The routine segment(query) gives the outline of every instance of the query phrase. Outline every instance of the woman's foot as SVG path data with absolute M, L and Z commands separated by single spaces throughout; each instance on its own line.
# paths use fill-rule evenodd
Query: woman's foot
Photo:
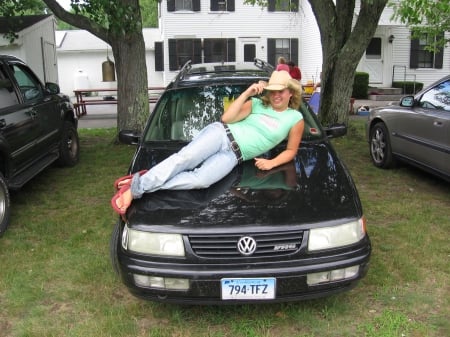
M 111 204 L 114 210 L 120 215 L 125 215 L 126 211 L 131 204 L 133 200 L 133 198 L 130 187 L 129 185 L 125 185 L 114 195 L 111 201 Z

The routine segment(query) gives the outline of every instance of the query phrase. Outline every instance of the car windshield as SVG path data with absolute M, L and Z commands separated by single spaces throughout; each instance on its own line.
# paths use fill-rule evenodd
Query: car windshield
M 232 84 L 228 85 L 216 85 L 196 87 L 171 89 L 167 90 L 161 97 L 156 108 L 152 114 L 151 119 L 144 136 L 144 141 L 166 141 L 170 140 L 179 141 L 191 141 L 194 136 L 203 128 L 212 122 L 219 121 L 224 109 L 248 87 L 248 84 Z M 303 137 L 304 141 L 322 137 L 322 132 L 316 119 L 312 116 L 313 114 L 307 104 L 303 104 L 300 110 L 303 115 L 305 122 L 305 131 Z

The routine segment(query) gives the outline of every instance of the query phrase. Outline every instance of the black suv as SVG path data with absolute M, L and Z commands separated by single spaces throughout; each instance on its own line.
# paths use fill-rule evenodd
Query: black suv
M 61 94 L 58 84 L 47 82 L 44 86 L 30 68 L 22 61 L 15 57 L 6 55 L 0 55 L 0 236 L 4 233 L 9 223 L 10 211 L 10 196 L 9 191 L 18 189 L 44 169 L 56 161 L 63 166 L 74 166 L 79 160 L 79 141 L 77 131 L 77 120 L 75 116 L 73 106 L 68 96 Z
M 167 190 L 147 194 L 133 202 L 126 214 L 126 221 L 119 219 L 112 234 L 110 249 L 113 266 L 133 295 L 151 300 L 183 303 L 206 304 L 251 303 L 289 301 L 324 296 L 350 289 L 365 275 L 368 269 L 371 247 L 358 194 L 348 171 L 339 159 L 330 144 L 329 138 L 345 134 L 347 128 L 340 126 L 323 129 L 307 103 L 303 103 L 300 110 L 305 120 L 305 130 L 297 157 L 290 163 L 267 172 L 257 171 L 252 160 L 239 165 L 225 178 L 206 189 L 177 191 Z M 207 124 L 219 120 L 226 106 L 252 83 L 270 78 L 273 67 L 257 59 L 254 65 L 186 64 L 162 95 L 149 119 L 142 136 L 124 130 L 119 134 L 122 142 L 138 144 L 128 172 L 135 172 L 150 168 L 185 145 L 200 130 Z M 265 155 L 272 157 L 284 149 L 287 144 L 281 144 Z

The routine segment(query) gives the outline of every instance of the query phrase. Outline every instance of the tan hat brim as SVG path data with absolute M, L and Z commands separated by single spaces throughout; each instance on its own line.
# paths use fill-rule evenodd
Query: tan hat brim
M 274 91 L 278 91 L 283 90 L 287 88 L 285 85 L 279 84 L 271 84 L 267 86 L 266 85 L 265 90 Z

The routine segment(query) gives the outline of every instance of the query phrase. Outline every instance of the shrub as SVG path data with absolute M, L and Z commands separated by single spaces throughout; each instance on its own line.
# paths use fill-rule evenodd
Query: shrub
M 368 95 L 369 79 L 369 74 L 365 72 L 356 72 L 355 74 L 353 86 L 352 97 L 354 98 L 363 99 L 367 99 Z
M 391 84 L 393 88 L 399 88 L 403 89 L 403 94 L 414 94 L 421 90 L 422 89 L 424 84 L 420 82 L 408 81 L 395 81 Z

